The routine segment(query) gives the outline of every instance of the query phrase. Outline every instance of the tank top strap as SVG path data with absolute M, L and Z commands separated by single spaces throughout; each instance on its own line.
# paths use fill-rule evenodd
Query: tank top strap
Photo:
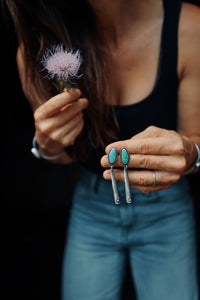
M 161 68 L 163 73 L 168 76 L 169 72 L 177 77 L 177 73 L 178 51 L 178 36 L 179 20 L 182 3 L 182 0 L 163 0 L 164 15 L 164 19 L 163 38 L 161 47 L 162 63 L 162 64 Z

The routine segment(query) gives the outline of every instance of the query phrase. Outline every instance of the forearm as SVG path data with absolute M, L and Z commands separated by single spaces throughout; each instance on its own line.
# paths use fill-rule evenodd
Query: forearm
M 194 135 L 190 136 L 188 138 L 195 143 L 200 147 L 200 136 Z

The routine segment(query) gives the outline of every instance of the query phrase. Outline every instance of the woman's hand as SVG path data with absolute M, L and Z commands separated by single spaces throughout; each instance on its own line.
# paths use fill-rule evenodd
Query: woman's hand
M 128 170 L 130 186 L 142 192 L 148 192 L 167 189 L 174 183 L 179 180 L 182 174 L 186 171 L 191 168 L 197 158 L 197 152 L 194 143 L 188 138 L 180 135 L 174 131 L 158 128 L 154 126 L 151 126 L 142 132 L 132 137 L 130 140 L 126 140 L 113 143 L 107 146 L 105 150 L 107 154 L 112 147 L 116 147 L 119 153 L 124 146 L 130 154 L 130 160 L 127 168 L 137 168 L 142 170 Z M 124 182 L 124 174 L 123 170 L 115 169 L 116 180 Z M 109 166 L 107 155 L 104 155 L 101 160 L 101 165 L 107 169 Z M 110 170 L 106 170 L 103 174 L 105 179 L 111 179 Z M 114 167 L 122 167 L 119 156 Z M 153 186 L 154 179 L 151 171 L 155 172 L 156 178 L 155 186 Z
M 81 94 L 80 90 L 76 89 L 70 89 L 70 91 L 66 91 L 53 97 L 49 100 L 43 104 L 34 112 L 35 126 L 36 131 L 35 132 L 36 139 L 41 151 L 42 152 L 47 155 L 53 156 L 63 151 L 65 147 L 73 145 L 76 139 L 81 132 L 84 126 L 83 114 L 83 110 L 87 107 L 88 103 L 87 99 L 83 98 L 80 98 Z

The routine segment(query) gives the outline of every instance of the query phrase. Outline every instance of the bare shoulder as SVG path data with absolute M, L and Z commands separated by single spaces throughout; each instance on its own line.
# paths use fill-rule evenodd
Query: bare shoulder
M 196 5 L 184 2 L 183 1 L 181 12 L 179 26 L 179 74 L 185 73 L 193 69 L 198 66 L 198 68 L 200 67 L 199 62 L 200 64 L 200 55 L 199 57 L 200 49 L 200 8 Z
M 178 131 L 183 134 L 187 136 L 199 136 L 200 128 L 200 121 L 199 117 L 200 105 L 200 54 L 200 9 L 198 6 L 187 3 L 183 3 L 181 12 L 179 25 L 178 50 L 178 66 L 179 80 L 178 103 Z
M 200 30 L 200 7 L 191 3 L 183 2 L 181 11 L 180 20 L 180 29 L 186 31 L 191 31 L 189 30 L 196 31 L 195 29 L 199 28 Z

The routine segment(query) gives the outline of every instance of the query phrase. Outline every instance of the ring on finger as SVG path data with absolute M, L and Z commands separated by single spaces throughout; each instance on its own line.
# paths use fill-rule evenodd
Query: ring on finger
M 152 186 L 155 186 L 156 184 L 156 173 L 153 171 L 151 171 L 153 176 L 153 181 Z

